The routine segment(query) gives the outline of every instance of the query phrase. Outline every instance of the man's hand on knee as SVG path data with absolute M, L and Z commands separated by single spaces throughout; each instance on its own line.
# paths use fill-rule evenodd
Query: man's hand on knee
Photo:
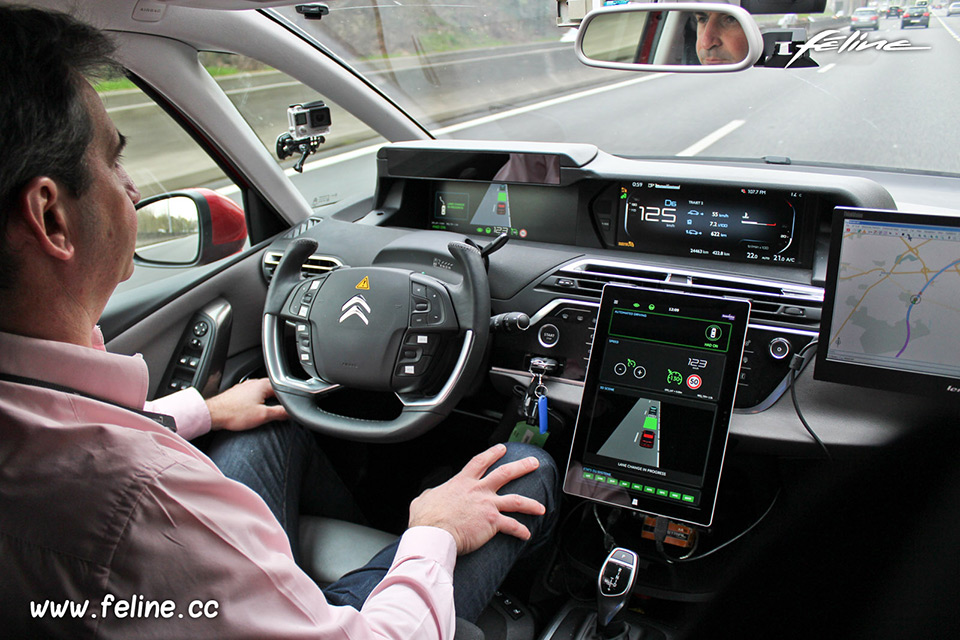
M 525 540 L 530 539 L 530 531 L 522 524 L 504 513 L 545 514 L 545 507 L 534 499 L 514 494 L 498 495 L 497 491 L 511 481 L 536 470 L 540 465 L 536 457 L 529 457 L 502 465 L 485 476 L 489 468 L 506 453 L 506 446 L 498 444 L 474 457 L 458 474 L 440 486 L 425 491 L 411 503 L 409 526 L 433 526 L 445 529 L 453 534 L 460 556 L 474 551 L 500 532 Z
M 267 378 L 247 380 L 206 401 L 211 417 L 211 429 L 216 430 L 242 431 L 254 428 L 268 422 L 287 419 L 287 412 L 281 405 L 265 405 L 266 400 L 274 397 L 274 391 Z

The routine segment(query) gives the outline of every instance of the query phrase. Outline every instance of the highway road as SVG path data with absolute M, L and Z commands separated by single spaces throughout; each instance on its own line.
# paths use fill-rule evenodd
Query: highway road
M 869 41 L 906 39 L 914 46 L 931 47 L 922 51 L 857 51 L 813 53 L 819 68 L 787 70 L 757 68 L 734 74 L 643 74 L 607 71 L 597 78 L 576 61 L 569 43 L 554 43 L 497 50 L 492 56 L 474 50 L 431 61 L 428 69 L 398 62 L 390 72 L 405 91 L 414 91 L 420 81 L 463 82 L 468 72 L 488 83 L 470 94 L 469 101 L 451 111 L 449 95 L 443 94 L 416 114 L 427 122 L 439 122 L 431 131 L 440 138 L 590 142 L 610 153 L 631 156 L 718 158 L 790 157 L 793 162 L 815 162 L 916 169 L 960 174 L 960 155 L 956 151 L 954 105 L 960 103 L 960 82 L 956 82 L 956 69 L 960 68 L 960 15 L 947 18 L 934 11 L 929 29 L 900 29 L 900 20 L 883 18 L 878 32 L 866 32 Z M 375 151 L 383 139 L 363 140 L 362 125 L 335 111 L 329 143 L 300 176 L 289 172 L 298 187 L 320 212 L 325 204 L 370 194 L 375 180 Z M 263 75 L 255 80 L 262 87 L 250 94 L 251 79 L 225 80 L 247 86 L 229 86 L 228 92 L 267 112 L 276 104 L 277 121 L 259 123 L 258 132 L 268 145 L 284 127 L 285 107 L 288 102 L 313 99 L 294 86 Z M 156 135 L 156 127 L 132 116 L 141 107 L 116 104 L 113 114 L 121 130 L 135 139 L 144 136 L 160 156 L 173 152 L 179 144 L 172 134 Z M 174 188 L 178 178 L 158 176 L 152 167 L 150 173 L 158 188 Z M 198 159 L 195 165 L 178 160 L 172 164 L 197 171 L 204 159 Z M 145 181 L 133 166 L 131 173 L 142 187 Z M 523 81 L 532 75 L 539 78 L 535 86 Z

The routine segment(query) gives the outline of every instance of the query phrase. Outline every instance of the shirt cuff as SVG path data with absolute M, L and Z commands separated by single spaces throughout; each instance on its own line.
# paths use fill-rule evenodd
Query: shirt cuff
M 402 536 L 394 559 L 393 567 L 410 558 L 423 558 L 433 560 L 453 575 L 457 554 L 456 544 L 452 534 L 441 528 L 429 526 L 417 526 L 406 530 Z
M 187 440 L 191 440 L 209 432 L 211 428 L 211 417 L 205 401 L 197 389 L 190 387 L 152 401 L 147 401 L 144 406 L 145 410 L 164 414 L 172 416 L 176 422 L 178 435 Z

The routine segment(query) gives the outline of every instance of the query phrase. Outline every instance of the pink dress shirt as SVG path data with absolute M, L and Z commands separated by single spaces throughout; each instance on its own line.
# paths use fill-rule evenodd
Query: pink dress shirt
M 438 528 L 416 527 L 403 534 L 394 565 L 360 610 L 328 605 L 316 584 L 294 563 L 285 533 L 261 499 L 249 488 L 225 478 L 209 459 L 179 435 L 134 412 L 85 397 L 31 385 L 0 381 L 0 621 L 5 635 L 113 638 L 451 638 L 455 627 L 452 580 L 456 551 L 452 535 Z M 147 368 L 142 358 L 111 354 L 97 349 L 0 333 L 0 373 L 32 378 L 78 390 L 127 407 L 143 409 L 148 387 Z M 185 419 L 198 397 L 166 400 L 154 411 L 168 410 Z M 70 613 L 54 617 L 52 609 L 40 606 L 74 603 Z

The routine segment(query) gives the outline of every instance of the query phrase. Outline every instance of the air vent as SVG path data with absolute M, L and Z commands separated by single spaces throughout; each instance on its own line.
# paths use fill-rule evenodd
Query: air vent
M 322 221 L 322 218 L 318 217 L 311 217 L 306 220 L 297 226 L 291 229 L 282 236 L 282 238 L 289 239 L 297 238 L 309 229 Z
M 339 259 L 327 256 L 313 255 L 306 260 L 301 269 L 301 272 L 304 277 L 314 277 L 321 274 L 343 266 L 343 264 Z M 271 278 L 284 253 L 277 251 L 269 251 L 264 254 L 262 267 L 264 275 L 268 282 Z
M 584 260 L 567 266 L 556 271 L 541 281 L 539 288 L 559 293 L 599 300 L 603 286 L 608 283 L 627 284 L 659 289 L 667 289 L 712 295 L 747 298 L 752 302 L 751 323 L 772 323 L 796 327 L 815 328 L 819 325 L 824 290 L 816 287 L 734 276 L 722 276 L 691 271 L 666 269 L 612 262 Z

